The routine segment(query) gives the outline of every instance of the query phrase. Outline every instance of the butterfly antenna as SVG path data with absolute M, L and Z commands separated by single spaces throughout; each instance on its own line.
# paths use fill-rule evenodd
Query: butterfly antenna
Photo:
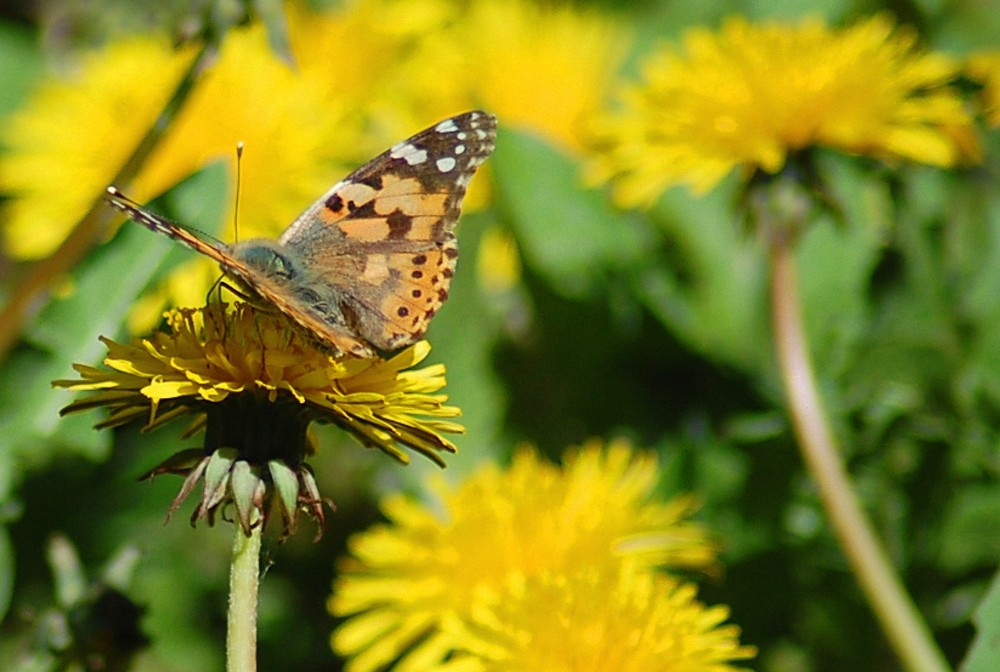
M 233 225 L 234 229 L 234 241 L 239 240 L 238 227 L 238 216 L 241 191 L 242 173 L 242 158 L 244 145 L 243 141 L 238 141 L 236 148 L 236 182 Z

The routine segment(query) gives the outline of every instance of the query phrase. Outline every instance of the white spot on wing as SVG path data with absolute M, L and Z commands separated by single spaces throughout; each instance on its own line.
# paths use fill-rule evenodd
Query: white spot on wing
M 457 161 L 452 157 L 443 157 L 436 160 L 436 165 L 439 171 L 443 173 L 449 172 L 455 168 Z
M 417 148 L 417 147 L 407 142 L 402 142 L 393 146 L 390 151 L 390 156 L 395 159 L 402 159 L 406 161 L 408 165 L 412 166 L 424 163 L 427 159 L 427 154 L 426 150 Z
M 455 124 L 454 119 L 446 119 L 438 124 L 435 128 L 436 131 L 442 133 L 447 133 L 454 132 L 458 130 L 458 126 Z
M 464 153 L 466 148 L 464 144 L 460 144 L 454 147 L 454 153 L 457 155 Z

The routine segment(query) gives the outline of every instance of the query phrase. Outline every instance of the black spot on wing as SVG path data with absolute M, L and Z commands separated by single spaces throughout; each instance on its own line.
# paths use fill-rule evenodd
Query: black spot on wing
M 335 213 L 340 213 L 345 206 L 343 199 L 339 194 L 335 193 L 325 202 L 326 207 Z
M 359 206 L 356 206 L 353 201 L 349 204 L 349 208 L 351 211 L 351 216 L 361 219 L 374 218 L 380 218 L 375 209 L 375 200 L 372 199 Z
M 383 187 L 383 182 L 382 171 L 366 174 L 355 174 L 350 177 L 349 181 L 366 185 L 376 190 L 381 190 Z M 367 165 L 372 165 L 376 163 L 374 161 Z M 383 155 L 387 159 L 387 155 Z
M 385 218 L 389 228 L 389 239 L 394 240 L 405 239 L 411 231 L 413 222 L 413 218 L 397 209 Z

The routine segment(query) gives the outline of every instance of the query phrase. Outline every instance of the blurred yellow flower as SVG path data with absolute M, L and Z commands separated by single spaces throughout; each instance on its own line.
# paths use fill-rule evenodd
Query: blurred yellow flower
M 70 77 L 43 81 L 24 109 L 8 118 L 0 130 L 0 138 L 7 151 L 0 155 L 0 189 L 10 196 L 2 215 L 5 250 L 15 258 L 27 259 L 43 257 L 55 250 L 100 194 L 158 116 L 193 57 L 193 50 L 173 51 L 165 39 L 135 38 L 113 44 L 101 51 L 87 54 Z
M 480 241 L 477 259 L 477 274 L 480 286 L 489 294 L 500 294 L 512 290 L 521 280 L 522 271 L 520 257 L 516 241 L 511 233 L 498 225 L 493 225 L 483 231 Z
M 303 46 L 295 53 L 304 73 L 324 80 L 331 91 L 352 91 L 365 100 L 374 124 L 373 135 L 379 144 L 368 147 L 372 152 L 432 118 L 442 118 L 480 105 L 497 113 L 505 126 L 517 126 L 536 131 L 568 148 L 580 148 L 584 121 L 597 111 L 628 48 L 624 30 L 608 15 L 556 5 L 541 5 L 525 0 L 352 0 L 345 5 L 345 16 L 330 14 L 299 23 L 309 37 L 292 35 L 292 41 Z
M 590 672 L 594 670 L 613 670 L 617 672 L 730 672 L 738 669 L 729 664 L 754 657 L 756 649 L 739 645 L 739 627 L 722 623 L 729 617 L 725 606 L 707 607 L 695 600 L 697 587 L 660 575 L 635 571 L 603 572 L 591 569 L 567 576 L 543 575 L 515 582 L 489 606 L 477 610 L 472 624 L 456 634 L 469 656 L 477 658 L 482 672 Z
M 965 69 L 970 78 L 982 84 L 983 88 L 981 95 L 982 104 L 986 122 L 992 126 L 1000 126 L 1000 51 L 988 51 L 975 54 L 967 60 Z
M 781 170 L 790 154 L 816 145 L 886 160 L 904 159 L 949 167 L 977 151 L 972 122 L 957 92 L 945 85 L 957 75 L 956 65 L 942 54 L 918 52 L 914 33 L 898 27 L 885 15 L 877 15 L 847 28 L 831 29 L 814 19 L 794 24 L 774 22 L 752 24 L 740 17 L 729 18 L 717 32 L 695 29 L 687 33 L 683 53 L 670 49 L 659 50 L 645 63 L 643 83 L 624 89 L 621 109 L 595 121 L 595 141 L 600 151 L 591 169 L 594 179 L 616 179 L 616 195 L 623 204 L 632 205 L 652 201 L 664 188 L 680 181 L 690 184 L 697 193 L 707 191 L 735 167 L 775 174 Z
M 302 4 L 287 5 L 290 38 L 297 67 L 305 78 L 311 80 L 338 105 L 351 100 L 354 116 L 364 120 L 365 132 L 352 147 L 354 161 L 363 161 L 432 121 L 463 112 L 475 106 L 467 95 L 455 96 L 456 83 L 464 83 L 462 73 L 441 62 L 441 48 L 450 42 L 441 34 L 459 12 L 458 4 L 451 0 L 347 0 L 329 11 L 320 13 L 310 11 Z M 442 96 L 442 86 L 452 92 L 446 98 Z
M 540 576 L 572 576 L 585 567 L 614 572 L 626 561 L 642 570 L 654 567 L 710 569 L 718 551 L 703 528 L 687 519 L 697 506 L 690 496 L 664 503 L 651 500 L 658 476 L 655 456 L 635 452 L 621 441 L 606 447 L 594 441 L 568 456 L 562 469 L 539 458 L 533 451 L 521 451 L 507 470 L 487 466 L 453 490 L 439 482 L 434 489 L 440 503 L 432 508 L 402 496 L 389 496 L 382 505 L 390 524 L 376 527 L 350 540 L 352 559 L 345 564 L 330 602 L 331 613 L 347 619 L 332 637 L 335 650 L 351 659 L 347 669 L 357 672 L 376 670 L 400 658 L 400 669 L 431 669 L 464 645 L 448 634 L 450 622 L 469 623 L 477 604 L 492 604 L 514 581 Z
M 457 39 L 466 62 L 462 71 L 473 99 L 497 114 L 505 125 L 535 132 L 566 149 L 582 150 L 587 120 L 599 111 L 617 71 L 627 53 L 628 40 L 625 32 L 609 15 L 558 4 L 540 4 L 523 0 L 477 0 L 471 3 L 456 27 Z
M 356 124 L 346 122 L 352 102 L 346 95 L 334 100 L 315 82 L 301 75 L 296 68 L 278 58 L 271 49 L 262 24 L 228 32 L 216 61 L 202 76 L 185 106 L 181 109 L 168 134 L 129 190 L 145 202 L 200 168 L 214 161 L 233 161 L 237 142 L 243 142 L 239 229 L 241 237 L 276 236 L 300 212 L 337 180 L 350 166 L 360 134 Z M 230 210 L 223 221 L 230 222 L 233 214 Z M 232 231 L 221 231 L 222 237 L 230 235 Z

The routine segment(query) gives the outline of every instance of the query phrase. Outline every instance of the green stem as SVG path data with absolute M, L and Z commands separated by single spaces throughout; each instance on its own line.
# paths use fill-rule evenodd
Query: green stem
M 774 236 L 771 245 L 772 280 L 772 314 L 777 350 L 786 397 L 799 446 L 806 464 L 817 484 L 826 510 L 842 547 L 867 599 L 871 605 L 889 640 L 906 669 L 912 672 L 944 672 L 951 669 L 891 565 L 887 552 L 879 542 L 855 495 L 842 462 L 820 400 L 814 373 L 808 353 L 800 311 L 793 246 L 786 236 Z
M 262 527 L 259 523 L 253 526 L 249 538 L 239 524 L 233 524 L 234 535 L 230 571 L 230 585 L 229 608 L 227 623 L 227 672 L 254 672 L 256 668 L 256 656 L 259 574 Z

